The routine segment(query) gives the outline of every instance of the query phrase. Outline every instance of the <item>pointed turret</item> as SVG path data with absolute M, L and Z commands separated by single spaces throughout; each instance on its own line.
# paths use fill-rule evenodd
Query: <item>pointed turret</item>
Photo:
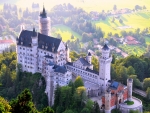
M 37 35 L 36 30 L 35 32 L 35 28 L 33 28 L 32 35 L 32 37 L 36 37 Z
M 47 18 L 47 14 L 44 6 L 43 4 L 43 10 L 40 14 L 41 17 L 43 18 Z
M 102 49 L 105 50 L 109 50 L 109 48 L 106 43 L 105 44 Z
M 89 51 L 88 56 L 92 56 L 90 52 Z

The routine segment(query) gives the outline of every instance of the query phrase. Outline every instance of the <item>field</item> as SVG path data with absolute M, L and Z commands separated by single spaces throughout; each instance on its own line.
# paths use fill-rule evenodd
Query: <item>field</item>
M 146 43 L 148 45 L 150 45 L 150 37 L 145 37 Z
M 117 33 L 121 34 L 119 33 L 123 30 L 130 31 L 128 30 L 132 31 L 131 30 L 133 31 L 138 28 L 142 29 L 141 30 L 147 27 L 150 27 L 150 12 L 144 11 L 145 12 L 140 12 L 129 14 L 125 14 L 121 16 L 122 21 L 123 19 L 123 24 L 120 24 L 118 18 L 117 20 L 116 18 L 114 23 L 112 22 L 110 21 L 112 21 L 112 17 L 107 18 L 104 22 L 103 20 L 93 22 L 97 27 L 101 27 L 102 29 L 105 33 L 105 38 L 109 32 L 112 32 L 113 34 Z M 122 26 L 129 26 L 132 28 L 127 28 L 127 29 L 125 28 L 123 29 L 117 28 Z
M 56 25 L 58 26 L 53 26 L 53 28 L 51 28 L 55 31 L 54 32 L 58 34 L 58 33 L 62 36 L 62 40 L 65 41 L 70 40 L 70 41 L 74 40 L 78 38 L 79 39 L 81 39 L 81 36 L 75 32 L 73 31 L 68 27 L 64 25 Z M 74 37 L 74 39 L 71 39 L 72 34 Z M 56 34 L 51 34 L 54 36 L 56 36 Z
M 124 51 L 130 55 L 135 55 L 140 56 L 147 51 L 145 49 L 143 46 L 131 45 L 122 45 L 122 44 L 118 46 Z
M 1 3 L 0 4 L 7 3 L 12 3 L 17 4 L 19 7 L 24 8 L 28 7 L 30 8 L 32 3 L 34 2 L 35 3 L 39 3 L 41 7 L 42 6 L 44 2 L 45 7 L 49 8 L 49 10 L 54 6 L 58 4 L 69 3 L 70 3 L 77 7 L 81 7 L 82 8 L 88 12 L 93 11 L 99 11 L 99 12 L 103 10 L 107 11 L 108 10 L 112 10 L 114 5 L 117 5 L 118 10 L 119 9 L 124 8 L 128 8 L 133 9 L 136 4 L 137 6 L 137 4 L 142 6 L 145 5 L 149 10 L 150 8 L 150 0 L 91 0 L 93 1 L 89 0 L 59 0 L 59 2 L 56 0 L 7 0 L 7 1 L 6 3 L 6 0 L 1 0 Z

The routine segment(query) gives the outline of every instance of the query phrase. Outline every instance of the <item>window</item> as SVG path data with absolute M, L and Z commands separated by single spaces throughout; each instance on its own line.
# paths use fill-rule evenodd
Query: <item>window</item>
M 22 49 L 25 50 L 25 48 Z
M 20 49 L 22 49 L 21 46 Z

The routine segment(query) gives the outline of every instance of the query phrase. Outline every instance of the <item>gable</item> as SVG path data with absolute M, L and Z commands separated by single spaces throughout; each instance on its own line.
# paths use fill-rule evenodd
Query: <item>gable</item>
M 64 50 L 66 49 L 65 44 L 61 41 L 58 47 L 57 51 Z
M 78 65 L 83 66 L 83 65 L 80 61 L 79 59 L 73 63 L 76 65 Z

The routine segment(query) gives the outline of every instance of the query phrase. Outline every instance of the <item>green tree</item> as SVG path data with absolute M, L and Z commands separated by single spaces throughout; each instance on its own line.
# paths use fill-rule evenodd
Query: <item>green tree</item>
M 122 18 L 121 20 L 120 18 L 119 21 L 122 25 L 123 21 Z
M 80 86 L 84 86 L 83 80 L 82 80 L 81 76 L 77 76 L 74 83 L 75 87 L 76 88 Z
M 88 99 L 86 103 L 85 107 L 88 108 L 90 112 L 92 112 L 94 104 L 94 102 L 92 100 Z
M 79 113 L 90 113 L 90 110 L 87 108 L 83 108 L 81 112 Z
M 100 113 L 100 111 L 99 104 L 96 102 L 94 102 L 94 104 L 93 108 L 92 113 Z
M 54 103 L 54 110 L 56 111 L 57 106 L 59 106 L 60 99 L 61 93 L 61 88 L 57 85 L 56 89 L 54 93 L 55 94 Z
M 4 98 L 0 96 L 0 113 L 11 113 L 9 111 L 11 110 L 11 106 L 9 104 Z
M 149 86 L 150 88 L 150 78 L 145 78 L 143 82 L 143 89 L 146 90 Z
M 135 71 L 133 67 L 131 66 L 130 65 L 127 69 L 127 74 L 130 75 L 134 75 L 135 73 Z
M 128 113 L 141 113 L 137 110 L 130 110 L 130 112 Z
M 42 112 L 40 113 L 54 113 L 54 110 L 48 106 L 49 107 L 44 108 Z
M 20 92 L 22 93 L 18 95 L 17 99 L 13 99 L 10 103 L 11 107 L 12 107 L 11 112 L 14 113 L 28 113 L 32 112 L 33 113 L 37 113 L 38 112 L 35 107 L 35 106 L 32 101 L 32 96 L 29 90 L 30 89 L 26 89 L 22 92 Z
M 66 110 L 62 113 L 75 113 L 71 110 Z
M 138 78 L 137 79 L 137 75 L 131 75 L 128 77 L 133 79 L 133 87 L 140 88 L 142 87 L 142 85 Z
M 148 87 L 146 91 L 147 95 L 147 99 L 150 100 L 150 87 Z
M 91 61 L 93 65 L 93 70 L 98 71 L 99 69 L 99 62 L 97 58 L 93 56 L 92 57 L 92 61 Z

